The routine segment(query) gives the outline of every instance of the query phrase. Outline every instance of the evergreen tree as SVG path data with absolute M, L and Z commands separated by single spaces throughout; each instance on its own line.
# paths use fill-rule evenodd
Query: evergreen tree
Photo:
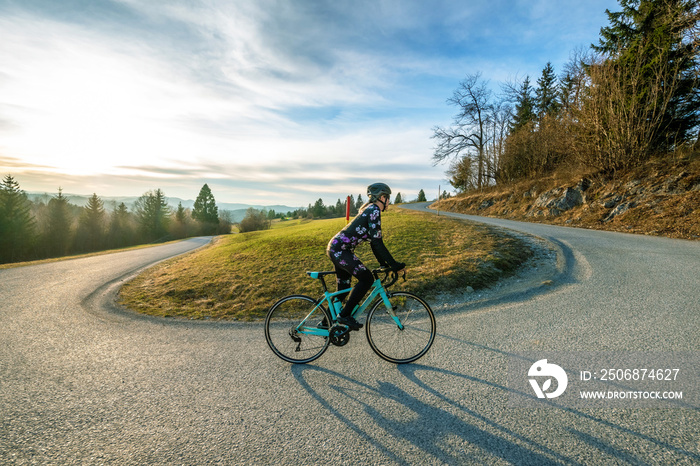
M 174 215 L 174 221 L 170 227 L 171 234 L 176 238 L 184 238 L 189 236 L 187 221 L 187 212 L 180 201 Z
M 218 214 L 218 208 L 214 197 L 210 189 L 207 184 L 204 184 L 200 191 L 198 196 L 194 204 L 194 207 L 192 211 L 192 218 L 201 222 L 201 223 L 208 224 L 218 225 L 219 221 Z
M 559 95 L 560 99 L 559 105 L 564 112 L 569 113 L 576 108 L 577 99 L 576 96 L 576 82 L 572 76 L 568 73 L 562 78 L 561 82 Z
M 89 198 L 87 203 L 82 212 L 79 221 L 78 231 L 76 234 L 77 242 L 77 246 L 81 249 L 88 251 L 95 251 L 103 248 L 105 244 L 105 231 L 104 226 L 105 218 L 104 205 L 102 200 L 93 192 L 93 196 Z
M 159 188 L 154 191 L 150 191 L 141 196 L 136 202 L 136 214 L 140 230 L 143 236 L 145 241 L 155 241 L 165 239 L 168 232 L 168 228 L 170 211 L 164 194 Z
M 453 162 L 446 174 L 448 175 L 450 184 L 459 192 L 465 192 L 476 188 L 474 177 L 473 159 L 467 157 L 462 157 Z
M 394 204 L 399 204 L 403 203 L 403 198 L 402 200 L 401 193 L 399 192 L 397 192 L 395 200 L 394 199 Z
M 344 216 L 345 214 L 345 203 L 341 202 L 339 198 L 335 206 L 335 213 L 334 211 L 335 216 Z
M 563 74 L 560 78 L 559 95 L 559 108 L 564 111 L 565 115 L 573 117 L 576 111 L 581 110 L 583 98 L 586 94 L 586 90 L 589 83 L 588 67 L 587 63 L 591 61 L 591 53 L 583 49 L 577 49 L 573 51 L 569 61 L 564 65 Z
M 350 195 L 350 212 L 351 216 L 355 216 L 358 212 L 358 205 L 353 195 Z
M 109 246 L 118 248 L 134 244 L 134 232 L 131 223 L 131 216 L 125 204 L 122 202 L 116 207 L 112 213 L 109 227 L 108 242 Z
M 175 214 L 175 218 L 177 222 L 182 223 L 184 224 L 186 217 L 186 211 L 181 202 L 178 202 L 178 207 Z
M 315 203 L 311 211 L 314 218 L 321 218 L 325 217 L 326 213 L 326 208 L 321 198 L 319 198 Z
M 22 260 L 29 258 L 36 234 L 36 225 L 30 211 L 30 203 L 25 192 L 20 189 L 20 185 L 11 175 L 7 175 L 0 185 L 0 263 Z
M 526 126 L 535 119 L 535 102 L 532 94 L 533 92 L 532 88 L 530 85 L 529 77 L 526 76 L 517 98 L 513 120 L 511 126 L 511 132 L 514 132 Z
M 364 203 L 362 196 L 362 194 L 358 194 L 357 200 L 356 201 L 353 208 L 352 206 L 351 208 L 351 214 L 357 214 Z M 352 203 L 352 194 L 351 196 L 351 205 Z
M 50 199 L 48 206 L 48 222 L 43 235 L 43 242 L 50 256 L 62 256 L 68 253 L 72 235 L 72 221 L 70 217 L 69 207 L 67 198 L 62 193 L 62 188 L 59 187 L 58 194 Z
M 643 122 L 650 122 L 654 125 L 649 151 L 671 150 L 695 136 L 700 122 L 700 66 L 697 30 L 700 19 L 700 7 L 697 0 L 618 0 L 623 10 L 616 12 L 606 11 L 610 22 L 609 26 L 601 28 L 599 44 L 592 48 L 607 57 L 609 64 L 625 70 L 617 74 L 626 95 L 622 102 L 614 102 L 620 108 L 616 111 Z
M 552 66 L 550 62 L 548 62 L 542 72 L 542 76 L 537 80 L 538 86 L 535 92 L 536 99 L 535 104 L 538 118 L 541 120 L 548 115 L 553 115 L 557 112 L 559 105 L 557 101 L 558 90 L 557 79 Z
M 427 200 L 425 193 L 423 189 L 420 189 L 419 193 L 418 194 L 417 202 L 426 202 Z

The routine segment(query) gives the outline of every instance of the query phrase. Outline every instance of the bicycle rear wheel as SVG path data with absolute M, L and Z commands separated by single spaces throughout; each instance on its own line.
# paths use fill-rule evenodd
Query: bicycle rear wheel
M 428 305 L 420 298 L 412 293 L 404 292 L 395 292 L 388 295 L 393 311 L 401 324 L 401 328 L 396 322 L 389 312 L 383 300 L 379 299 L 369 312 L 366 323 L 366 334 L 370 346 L 376 354 L 387 361 L 398 364 L 409 363 L 415 361 L 427 353 L 433 343 L 436 332 L 436 324 L 434 314 Z
M 301 295 L 293 295 L 282 298 L 270 308 L 265 320 L 265 338 L 272 351 L 280 358 L 291 363 L 307 363 L 316 359 L 322 355 L 328 347 L 330 342 L 327 329 L 323 330 L 318 328 L 318 324 L 325 317 L 328 322 L 333 322 L 327 310 L 321 305 L 311 314 L 317 303 L 313 298 Z

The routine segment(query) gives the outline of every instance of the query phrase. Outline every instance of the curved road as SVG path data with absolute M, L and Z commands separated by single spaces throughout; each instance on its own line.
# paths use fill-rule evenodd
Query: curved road
M 700 243 L 478 218 L 482 221 L 543 237 L 558 249 L 562 266 L 549 284 L 527 292 L 453 306 L 436 302 L 439 336 L 430 352 L 416 364 L 396 367 L 373 355 L 362 333 L 355 333 L 347 347 L 333 347 L 312 365 L 291 366 L 274 357 L 265 344 L 261 325 L 170 321 L 121 312 L 110 303 L 119 284 L 144 266 L 206 243 L 208 238 L 126 252 L 4 270 L 0 270 L 0 464 L 314 464 L 697 464 L 700 460 L 700 414 L 697 391 L 687 389 L 683 402 L 646 405 L 608 404 L 578 405 L 556 400 L 541 402 L 525 389 L 512 385 L 511 362 L 530 364 L 541 357 L 596 352 L 614 354 L 699 354 Z M 513 404 L 513 397 L 525 396 L 527 405 Z M 578 374 L 567 368 L 572 387 Z M 630 388 L 625 383 L 605 387 Z

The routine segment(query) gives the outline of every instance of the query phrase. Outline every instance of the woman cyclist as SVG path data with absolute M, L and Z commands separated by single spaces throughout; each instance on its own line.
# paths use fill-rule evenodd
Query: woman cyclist
M 390 202 L 391 189 L 385 183 L 375 183 L 367 187 L 367 193 L 369 200 L 360 210 L 357 216 L 343 229 L 331 239 L 327 247 L 327 254 L 334 265 L 337 278 L 337 290 L 350 289 L 351 277 L 354 276 L 358 281 L 350 294 L 338 295 L 341 300 L 347 299 L 338 318 L 339 323 L 347 326 L 352 330 L 359 330 L 363 326 L 350 315 L 357 304 L 358 305 L 372 285 L 374 278 L 372 274 L 354 253 L 355 248 L 364 241 L 369 241 L 374 254 L 381 265 L 390 267 L 392 271 L 398 271 L 404 268 L 406 264 L 395 261 L 383 243 L 381 227 L 381 212 L 386 210 Z

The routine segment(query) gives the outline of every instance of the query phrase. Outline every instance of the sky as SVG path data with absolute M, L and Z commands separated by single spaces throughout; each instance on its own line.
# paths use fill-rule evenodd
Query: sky
M 0 0 L 0 176 L 12 175 L 26 192 L 58 192 L 103 196 L 137 196 L 160 187 L 167 196 L 193 200 L 206 182 L 219 202 L 271 205 L 305 206 L 321 198 L 329 205 L 348 195 L 365 194 L 367 184 L 382 181 L 410 200 L 423 188 L 429 198 L 437 197 L 438 187 L 450 191 L 445 164 L 433 166 L 434 127 L 450 125 L 457 110 L 446 103 L 462 79 L 477 71 L 497 94 L 502 83 L 522 81 L 528 75 L 533 84 L 550 61 L 559 75 L 574 51 L 598 41 L 600 28 L 609 24 L 604 10 L 619 11 L 619 3 L 611 0 L 392 0 L 168 0 Z

